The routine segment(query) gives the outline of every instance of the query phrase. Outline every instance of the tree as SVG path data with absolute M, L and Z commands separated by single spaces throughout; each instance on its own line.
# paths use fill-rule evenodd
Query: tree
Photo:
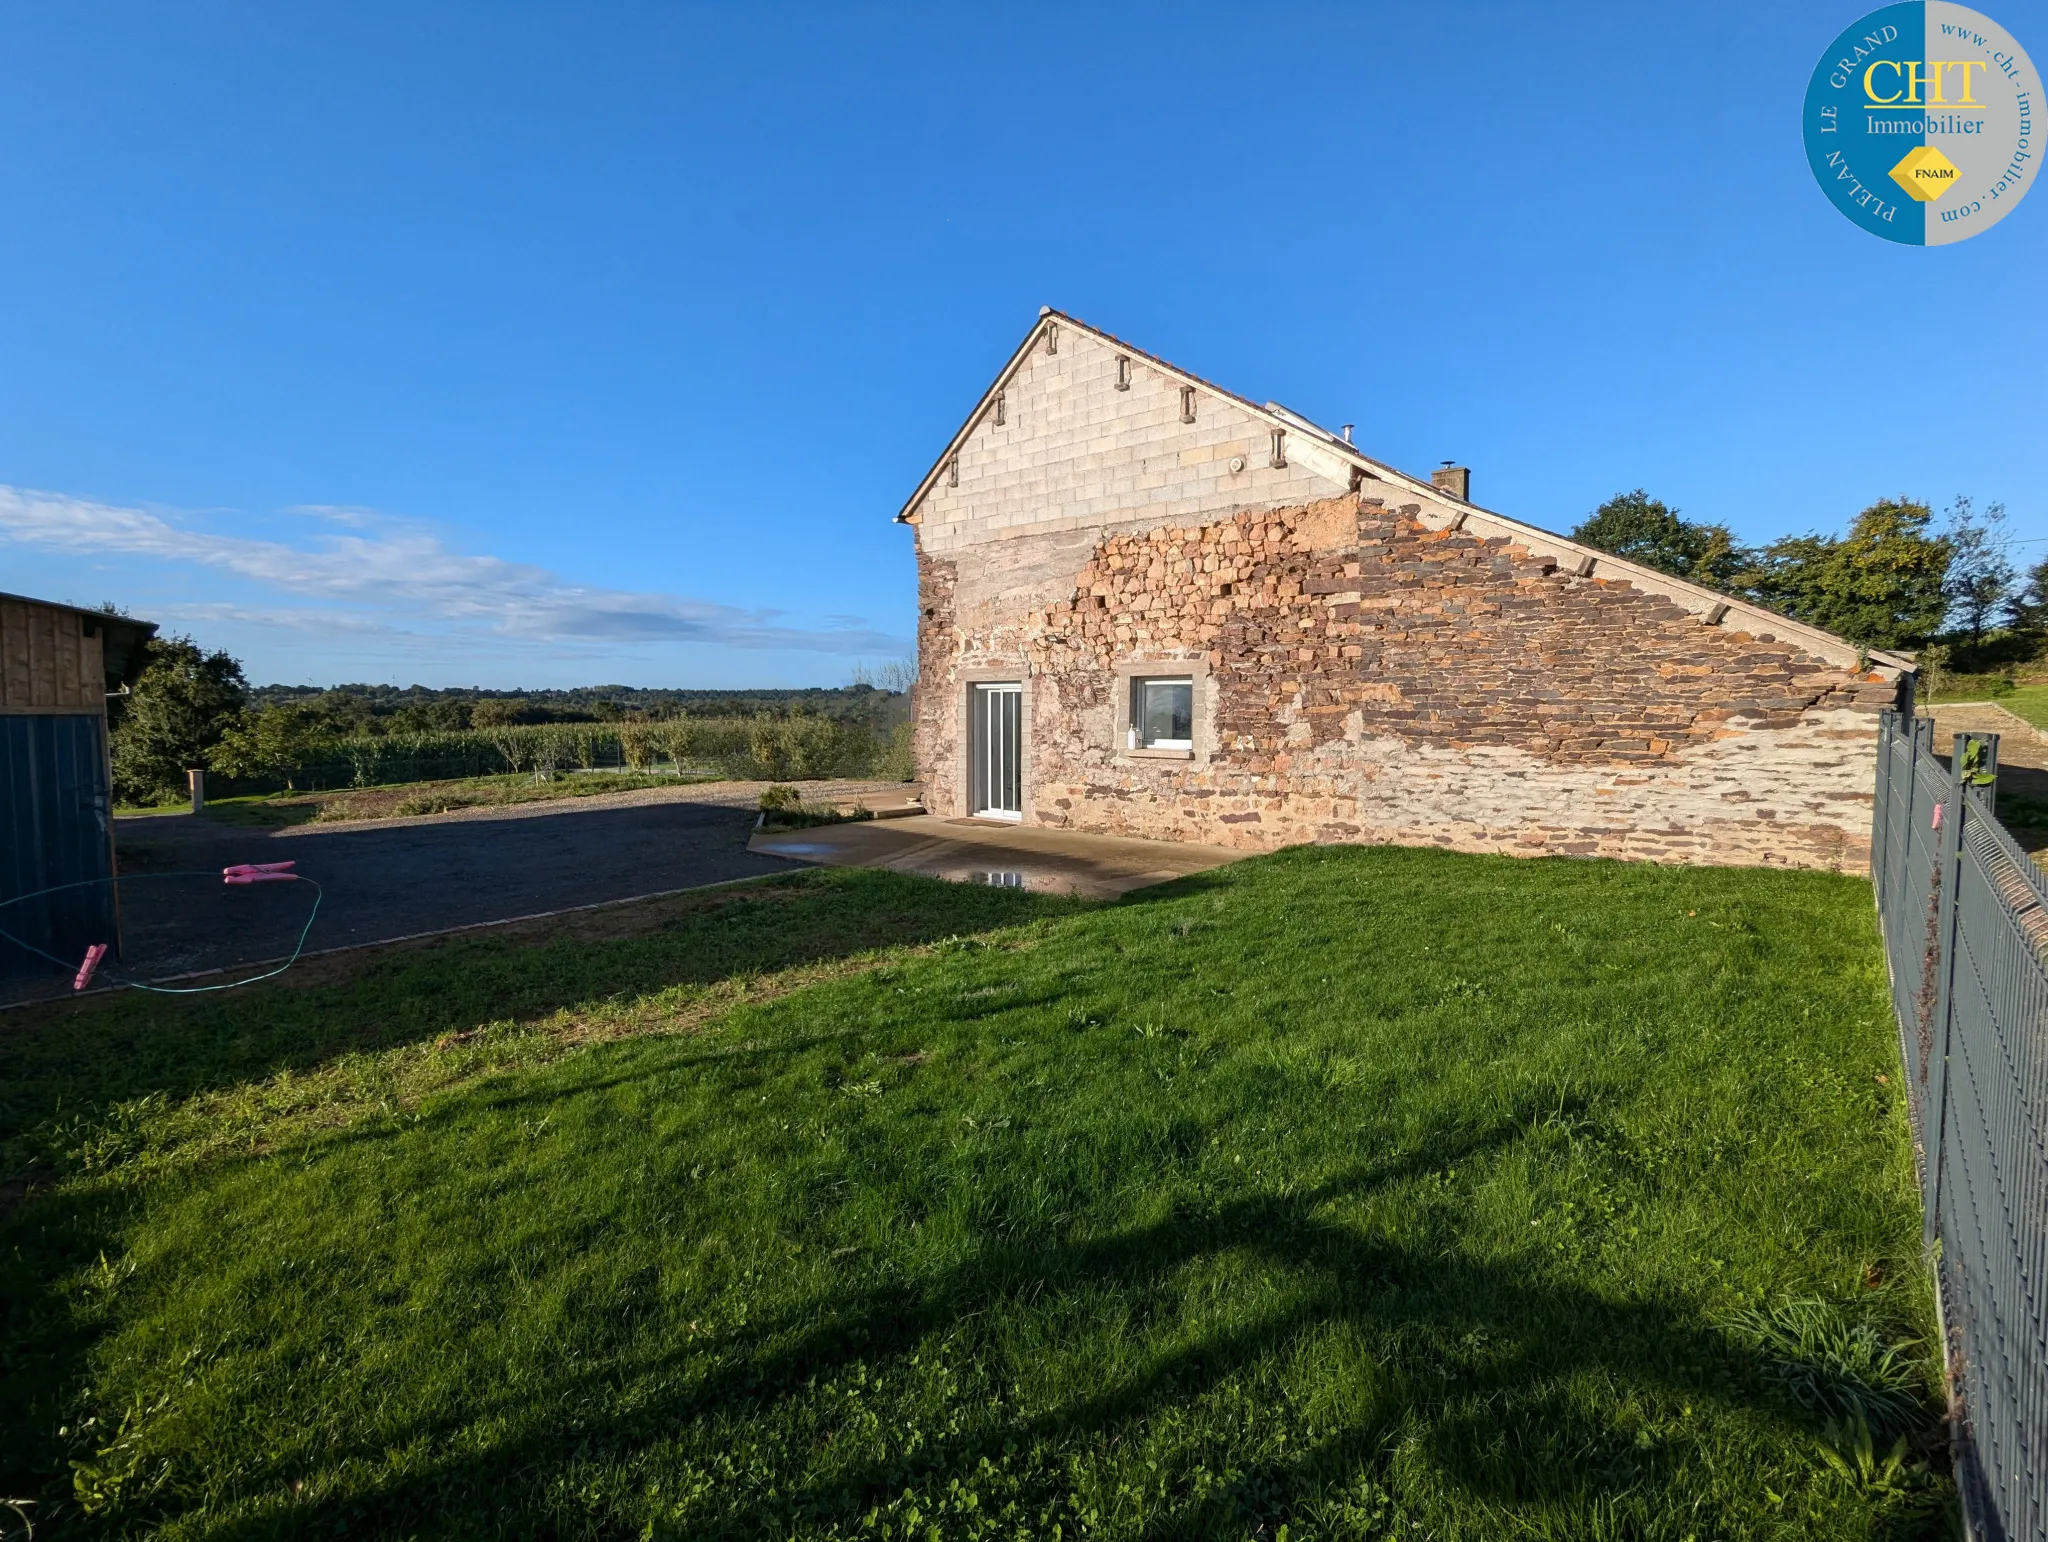
M 482 728 L 522 724 L 529 721 L 529 704 L 522 698 L 486 698 L 476 703 L 470 715 L 473 727 Z
M 2043 558 L 2030 567 L 2016 586 L 2007 606 L 2009 623 L 2015 631 L 2035 637 L 2048 630 L 2048 558 Z
M 1756 600 L 1870 648 L 1916 647 L 1938 632 L 1951 603 L 1947 585 L 1952 549 L 1947 539 L 1927 534 L 1933 515 L 1926 504 L 1904 498 L 1880 500 L 1857 515 L 1845 538 L 1814 534 L 1782 538 L 1756 554 L 1754 564 L 1734 581 Z
M 454 697 L 430 699 L 409 702 L 394 710 L 386 720 L 387 731 L 394 734 L 411 734 L 464 731 L 471 727 L 472 702 Z
M 121 699 L 112 734 L 115 792 L 121 802 L 146 803 L 176 796 L 186 785 L 185 770 L 206 765 L 208 753 L 237 719 L 245 703 L 248 688 L 240 663 L 224 651 L 205 652 L 188 636 L 153 638 L 146 646 L 147 663 L 128 697 Z
M 2005 510 L 2003 503 L 1989 504 L 1980 520 L 1975 514 L 1971 498 L 1958 495 L 1951 504 L 1944 538 L 1952 549 L 1946 584 L 1950 607 L 1948 625 L 1967 630 L 1972 644 L 1979 642 L 1987 625 L 2008 609 L 2014 599 L 2017 574 L 2007 554 L 2007 542 L 2003 529 Z
M 320 694 L 309 706 L 323 722 L 328 732 L 338 739 L 381 734 L 385 727 L 370 697 L 371 687 L 356 685 L 338 685 Z
M 1678 512 L 1640 488 L 1611 497 L 1573 531 L 1571 538 L 1661 571 L 1700 583 L 1723 584 L 1744 565 L 1745 554 L 1738 551 L 1726 526 L 1685 521 Z
M 333 746 L 333 736 L 319 716 L 294 704 L 244 711 L 209 752 L 208 765 L 225 775 L 246 780 L 282 780 L 290 790 L 300 769 Z

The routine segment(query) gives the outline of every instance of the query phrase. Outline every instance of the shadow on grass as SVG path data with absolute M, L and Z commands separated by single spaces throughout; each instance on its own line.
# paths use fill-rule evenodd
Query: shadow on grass
M 188 998 L 131 994 L 0 1015 L 0 1180 L 22 1176 L 23 1140 L 59 1116 L 70 1125 L 152 1094 L 170 1100 L 315 1068 L 343 1054 L 386 1051 L 495 1023 L 535 1021 L 561 1011 L 824 963 L 890 947 L 917 946 L 1077 911 L 1083 903 L 1001 888 L 957 885 L 885 872 L 844 869 L 808 872 L 566 920 L 539 934 L 530 928 L 402 947 L 302 965 L 300 974 L 242 991 Z
M 44 1488 L 63 1471 L 63 1453 L 46 1449 L 96 1334 L 57 1286 L 115 1243 L 140 1196 L 127 1186 L 33 1199 L 13 1227 L 8 1214 L 30 1188 L 97 1159 L 78 1153 L 119 1139 L 131 1122 L 123 1108 L 144 1099 L 168 1102 L 319 1067 L 343 1055 L 390 1050 L 495 1022 L 540 1020 L 557 1011 L 732 981 L 897 947 L 930 944 L 1090 908 L 1080 901 L 848 868 L 802 872 L 749 885 L 602 912 L 539 935 L 526 931 L 432 942 L 308 965 L 303 974 L 241 992 L 185 999 L 130 995 L 0 1016 L 0 1233 L 15 1245 L 0 1257 L 0 1375 L 10 1390 L 0 1414 L 0 1480 Z M 262 1157 L 245 1153 L 213 1160 L 217 1174 Z M 377 1138 L 354 1129 L 330 1135 L 329 1144 Z
M 1452 1488 L 1497 1507 L 1547 1503 L 1578 1511 L 1641 1501 L 1655 1515 L 1656 1485 L 1689 1458 L 1682 1445 L 1646 1447 L 1575 1395 L 1567 1378 L 1596 1369 L 1612 1384 L 1602 1404 L 1618 1410 L 1644 1392 L 1783 1422 L 1748 1351 L 1671 1305 L 1616 1301 L 1544 1279 L 1537 1268 L 1484 1262 L 1362 1234 L 1323 1213 L 1406 1180 L 1507 1149 L 1556 1104 L 1509 1113 L 1487 1131 L 1440 1138 L 1411 1153 L 1291 1194 L 1258 1194 L 1199 1208 L 1117 1235 L 1074 1242 L 1052 1231 L 987 1227 L 973 1256 L 938 1276 L 833 1294 L 684 1353 L 554 1377 L 511 1402 L 463 1408 L 461 1418 L 381 1432 L 376 1445 L 325 1452 L 322 1466 L 378 1462 L 391 1449 L 449 1451 L 466 1425 L 523 1428 L 527 1433 L 474 1455 L 439 1456 L 368 1493 L 306 1503 L 210 1529 L 212 1537 L 556 1530 L 547 1491 L 572 1471 L 627 1463 L 670 1444 L 716 1449 L 734 1421 L 766 1425 L 853 1365 L 883 1377 L 942 1335 L 969 1334 L 972 1354 L 996 1361 L 1001 1349 L 968 1324 L 1113 1291 L 1138 1310 L 1172 1311 L 1175 1276 L 1229 1253 L 1251 1254 L 1301 1285 L 1285 1308 L 1152 1359 L 1141 1371 L 1027 1412 L 1011 1388 L 945 1439 L 824 1473 L 791 1469 L 753 1474 L 760 1493 L 721 1518 L 685 1508 L 643 1534 L 703 1537 L 787 1535 L 835 1524 L 850 1527 L 907 1491 L 932 1496 L 1034 1446 L 1093 1447 L 1143 1439 L 1147 1421 L 1283 1360 L 1335 1324 L 1356 1329 L 1380 1358 L 1383 1375 L 1370 1412 L 1299 1455 L 1234 1471 L 1211 1492 L 1172 1503 L 1144 1534 L 1158 1538 L 1269 1535 L 1363 1466 L 1383 1477 L 1396 1441 L 1421 1435 L 1429 1465 Z M 623 1382 L 688 1384 L 609 1419 L 560 1415 Z M 280 1492 L 295 1473 L 252 1474 L 243 1493 Z M 1714 1535 L 1721 1517 L 1695 1511 L 1687 1524 Z

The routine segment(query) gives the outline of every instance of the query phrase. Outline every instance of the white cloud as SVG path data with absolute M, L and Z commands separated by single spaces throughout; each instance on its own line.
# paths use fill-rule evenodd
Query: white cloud
M 292 505 L 282 511 L 287 514 L 304 515 L 342 525 L 360 528 L 373 527 L 381 522 L 376 511 L 345 506 L 325 505 Z
M 869 629 L 861 617 L 831 617 L 822 630 L 786 625 L 775 610 L 752 610 L 670 595 L 626 592 L 580 585 L 537 567 L 451 550 L 429 532 L 361 510 L 316 506 L 294 511 L 355 534 L 322 530 L 308 547 L 192 529 L 155 513 L 0 485 L 0 538 L 47 551 L 86 556 L 126 556 L 207 567 L 316 604 L 282 609 L 225 605 L 180 609 L 272 625 L 434 633 L 452 628 L 459 633 L 532 641 L 624 644 L 677 642 L 848 655 L 901 652 L 902 640 Z
M 224 624 L 281 629 L 328 636 L 338 633 L 376 637 L 422 639 L 434 635 L 424 631 L 408 629 L 378 615 L 330 606 L 258 607 L 224 603 L 161 603 L 150 606 L 148 620 L 202 626 Z

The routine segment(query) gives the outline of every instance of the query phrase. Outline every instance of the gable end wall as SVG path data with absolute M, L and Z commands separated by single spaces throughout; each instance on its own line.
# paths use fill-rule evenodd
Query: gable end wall
M 1270 424 L 1232 399 L 1197 385 L 1194 423 L 1183 422 L 1182 381 L 1130 356 L 1127 389 L 1118 389 L 1118 349 L 1105 339 L 1062 326 L 1054 349 L 1040 335 L 991 399 L 914 509 L 920 596 L 916 753 L 928 808 L 966 815 L 965 708 L 969 683 L 1006 677 L 1026 682 L 1026 822 L 1263 849 L 1304 841 L 1396 842 L 1526 854 L 1557 853 L 1864 869 L 1868 857 L 1876 710 L 1895 701 L 1898 685 L 1770 637 L 1703 624 L 1697 611 L 1619 580 L 1575 577 L 1511 540 L 1446 529 L 1455 511 L 1365 474 L 1303 432 L 1285 436 L 1283 467 L 1271 466 Z M 1199 677 L 1195 751 L 1183 760 L 1132 755 L 1118 744 L 1129 677 L 1149 663 Z

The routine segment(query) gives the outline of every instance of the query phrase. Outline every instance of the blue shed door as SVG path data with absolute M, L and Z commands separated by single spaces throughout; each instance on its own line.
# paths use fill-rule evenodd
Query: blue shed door
M 0 934 L 0 975 L 55 975 L 61 967 L 39 954 L 51 954 L 75 968 L 91 943 L 115 943 L 115 895 L 110 880 L 111 876 L 110 806 L 103 719 L 95 715 L 8 715 L 0 715 Z M 3 903 L 41 890 L 81 884 L 17 904 Z

